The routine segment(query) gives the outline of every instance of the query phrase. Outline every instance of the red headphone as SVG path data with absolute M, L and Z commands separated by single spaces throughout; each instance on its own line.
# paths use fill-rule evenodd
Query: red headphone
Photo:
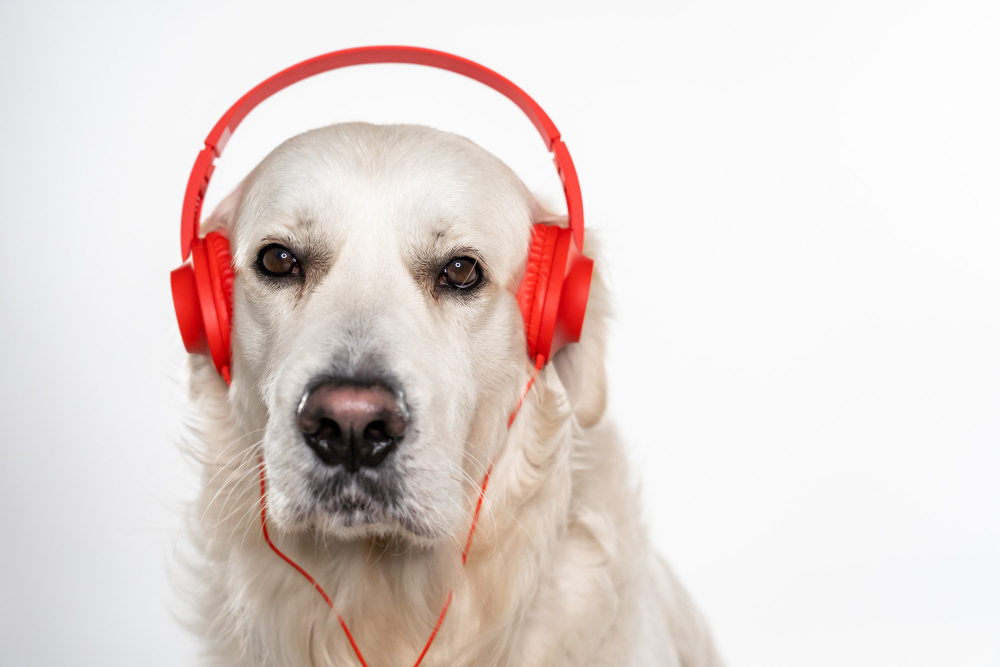
M 538 223 L 533 228 L 526 272 L 517 296 L 524 320 L 529 355 L 539 368 L 567 343 L 579 341 L 591 282 L 593 261 L 582 254 L 584 227 L 580 189 L 572 159 L 554 124 L 534 100 L 507 79 L 475 62 L 444 52 L 405 46 L 375 46 L 342 50 L 315 57 L 281 71 L 255 87 L 234 104 L 214 126 L 194 164 L 185 193 L 181 223 L 181 245 L 183 265 L 171 272 L 171 287 L 179 326 L 186 351 L 210 357 L 226 382 L 231 382 L 230 370 L 233 270 L 228 240 L 220 231 L 199 237 L 201 207 L 214 167 L 214 162 L 243 118 L 263 100 L 300 80 L 338 68 L 371 63 L 400 63 L 417 64 L 452 71 L 483 83 L 508 97 L 530 118 L 549 148 L 564 186 L 569 222 L 568 228 Z

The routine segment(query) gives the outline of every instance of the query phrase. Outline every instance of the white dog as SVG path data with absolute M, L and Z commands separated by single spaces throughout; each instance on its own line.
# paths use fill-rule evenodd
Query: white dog
M 524 326 L 515 295 L 525 269 L 532 222 L 553 221 L 506 165 L 463 138 L 423 127 L 343 124 L 305 133 L 282 144 L 260 164 L 206 221 L 203 231 L 225 228 L 231 242 L 235 269 L 232 387 L 228 387 L 205 358 L 192 356 L 193 446 L 204 465 L 204 488 L 194 516 L 191 592 L 210 665 L 345 666 L 360 664 L 339 619 L 343 619 L 365 660 L 374 667 L 409 667 L 418 659 L 448 599 L 450 607 L 422 666 L 707 666 L 721 664 L 701 616 L 649 541 L 640 518 L 637 488 L 613 428 L 602 417 L 605 409 L 604 344 L 605 289 L 595 278 L 581 341 L 560 351 L 529 390 L 509 431 L 507 422 L 535 371 L 526 353 Z M 261 469 L 266 470 L 266 522 L 273 542 L 327 591 L 333 610 L 302 575 L 270 549 L 261 530 Z M 485 475 L 493 467 L 466 565 L 461 558 Z

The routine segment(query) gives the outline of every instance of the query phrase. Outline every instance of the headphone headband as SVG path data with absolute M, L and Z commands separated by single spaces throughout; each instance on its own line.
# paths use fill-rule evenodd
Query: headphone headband
M 552 155 L 564 188 L 570 227 L 576 247 L 583 248 L 584 226 L 581 193 L 573 161 L 555 125 L 537 103 L 521 89 L 501 75 L 472 61 L 444 52 L 417 47 L 399 46 L 372 46 L 341 50 L 315 57 L 292 66 L 272 76 L 245 94 L 219 120 L 205 140 L 205 146 L 198 154 L 188 182 L 183 205 L 181 225 L 181 240 L 182 260 L 189 256 L 192 242 L 198 238 L 201 208 L 214 167 L 214 160 L 220 156 L 230 137 L 247 114 L 268 97 L 301 80 L 331 70 L 363 64 L 382 63 L 417 64 L 450 71 L 478 81 L 501 93 L 516 104 L 527 115 L 541 135 Z

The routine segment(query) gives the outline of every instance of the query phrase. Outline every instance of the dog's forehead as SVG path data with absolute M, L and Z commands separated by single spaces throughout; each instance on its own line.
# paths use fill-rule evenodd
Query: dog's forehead
M 464 245 L 505 254 L 509 247 L 523 247 L 530 231 L 533 199 L 516 175 L 498 159 L 465 138 L 420 126 L 382 126 L 354 123 L 327 127 L 294 137 L 274 150 L 253 173 L 240 221 L 240 236 L 246 240 L 305 235 L 339 241 L 358 236 L 402 239 L 408 245 Z

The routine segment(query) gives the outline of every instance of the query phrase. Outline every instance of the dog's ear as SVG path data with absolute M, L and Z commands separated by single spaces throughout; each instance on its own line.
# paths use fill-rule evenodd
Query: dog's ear
M 200 231 L 202 236 L 212 232 L 222 232 L 228 236 L 232 233 L 238 212 L 246 192 L 249 176 L 241 181 L 216 207 L 210 215 L 202 221 Z
M 605 411 L 607 401 L 605 355 L 606 319 L 609 315 L 608 294 L 601 277 L 600 262 L 596 261 L 580 340 L 576 343 L 564 346 L 554 357 L 553 363 L 568 395 L 570 405 L 582 427 L 588 428 L 598 423 Z M 593 235 L 588 233 L 586 255 L 593 258 L 595 245 Z

